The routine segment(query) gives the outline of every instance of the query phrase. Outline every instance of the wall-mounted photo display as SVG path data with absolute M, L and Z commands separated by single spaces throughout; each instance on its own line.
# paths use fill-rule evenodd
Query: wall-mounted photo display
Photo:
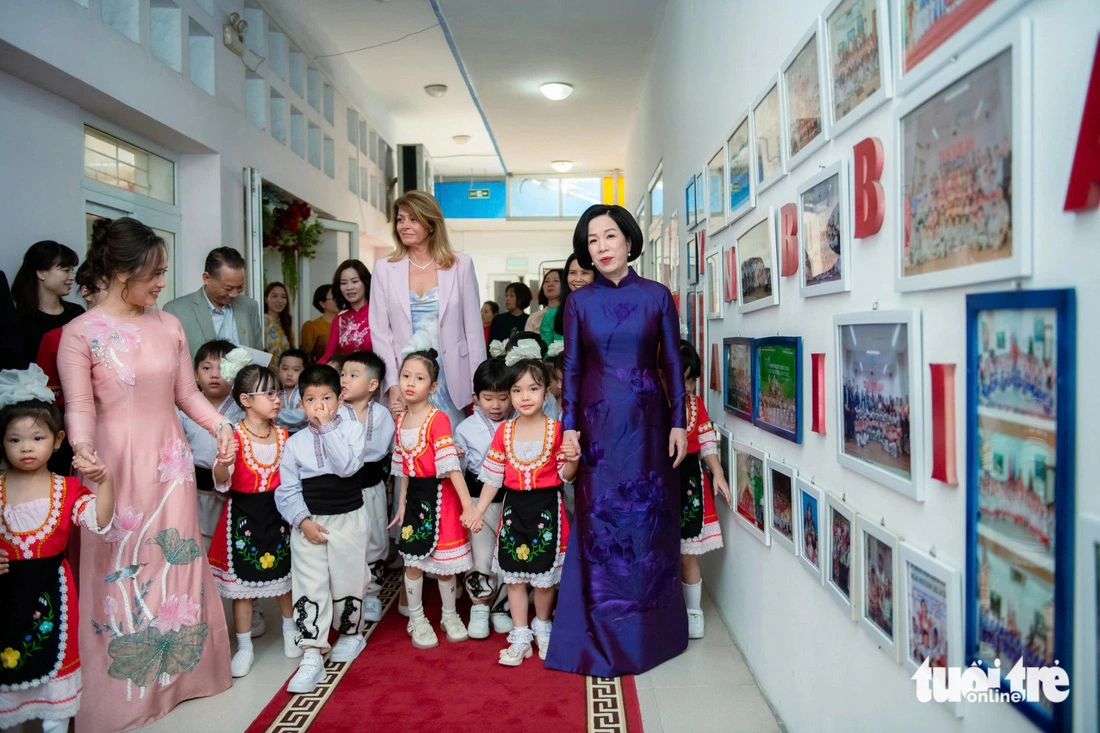
M 744 420 L 753 422 L 753 394 L 752 339 L 744 337 L 728 337 L 723 340 L 723 356 L 725 379 L 723 404 L 726 411 Z
M 784 128 L 786 132 L 785 142 L 786 170 L 790 172 L 810 156 L 828 140 L 828 131 L 824 124 L 825 116 L 822 89 L 822 76 L 820 19 L 816 19 L 783 64 L 780 78 L 785 120 Z
M 1030 276 L 1032 268 L 1031 238 L 1031 94 L 1030 23 L 1022 21 L 1004 26 L 967 49 L 952 63 L 907 97 L 897 108 L 897 225 L 896 287 L 901 293 Z
M 803 477 L 799 476 L 796 482 L 796 499 L 795 504 L 796 516 L 797 538 L 800 551 L 799 559 L 804 568 L 811 574 L 818 583 L 823 583 L 824 578 L 823 571 L 825 564 L 823 551 L 825 544 L 823 533 L 824 525 L 822 519 L 825 505 L 822 499 L 823 494 L 821 490 Z
M 1074 289 L 971 294 L 967 296 L 967 514 L 966 651 L 964 663 L 1009 669 L 1021 658 L 1026 667 L 1058 666 L 1073 671 L 1074 628 L 1075 414 L 1076 317 Z M 1020 702 L 1017 708 L 1042 730 L 1069 730 L 1071 701 L 1054 705 L 1044 698 L 1042 702 Z M 1084 664 L 1096 664 L 1095 655 Z
M 687 285 L 689 288 L 698 285 L 699 279 L 699 256 L 700 252 L 699 241 L 700 232 L 696 231 L 692 236 L 687 238 L 686 243 L 685 272 Z
M 797 542 L 795 522 L 795 484 L 798 473 L 797 469 L 769 457 L 765 463 L 765 469 L 768 475 L 767 481 L 770 522 L 770 533 L 775 542 L 791 552 L 797 557 L 799 553 Z
M 917 501 L 923 501 L 924 492 L 923 425 L 923 365 L 921 354 L 921 315 L 916 309 L 842 314 L 834 315 L 834 351 L 836 355 L 837 457 L 841 464 Z
M 768 473 L 765 467 L 769 453 L 742 441 L 732 440 L 730 445 L 732 453 L 731 460 L 732 473 L 727 475 L 735 505 L 735 515 L 741 525 L 755 538 L 767 547 L 771 545 L 770 527 L 771 523 L 768 487 Z
M 726 223 L 725 207 L 726 203 L 726 161 L 725 146 L 723 145 L 716 150 L 708 161 L 707 169 L 708 191 L 707 197 L 708 205 L 707 230 L 708 234 L 712 235 L 725 227 Z
M 901 631 L 898 627 L 898 547 L 901 537 L 896 533 L 862 515 L 857 515 L 856 524 L 861 552 L 859 624 L 884 653 L 896 662 L 900 662 L 900 639 Z
M 737 273 L 739 278 L 738 297 L 738 312 L 745 313 L 779 305 L 779 297 L 776 224 L 775 208 L 768 207 L 747 218 L 743 227 L 736 236 Z
M 753 139 L 751 119 L 747 109 L 738 120 L 726 142 L 728 185 L 728 200 L 727 223 L 733 223 L 754 208 L 756 204 L 756 185 L 752 174 L 753 160 Z
M 680 290 L 681 276 L 681 252 L 679 226 L 680 220 L 680 215 L 678 211 L 674 211 L 669 219 L 669 225 L 666 231 L 666 244 L 665 249 L 667 253 L 668 265 L 667 272 L 668 280 L 666 285 L 674 295 L 678 295 Z
M 731 445 L 733 439 L 731 431 L 721 425 L 715 424 L 716 436 L 718 444 L 718 453 L 721 465 L 728 484 L 732 485 L 733 477 L 732 469 L 733 463 L 732 464 L 733 457 Z
M 827 108 L 826 115 L 831 136 L 835 138 L 878 107 L 892 95 L 891 57 L 889 51 L 888 0 L 833 0 L 824 13 L 823 29 L 824 63 L 826 71 Z
M 927 659 L 930 668 L 963 667 L 962 641 L 961 572 L 907 542 L 902 542 L 899 551 L 900 584 L 899 591 L 901 607 L 899 618 L 902 632 L 902 662 L 907 671 L 912 676 Z M 963 706 L 959 703 L 947 703 L 959 717 L 963 715 Z
M 894 64 L 897 72 L 899 93 L 906 93 L 918 83 L 949 62 L 957 55 L 983 38 L 996 26 L 1029 0 L 960 0 L 950 3 L 930 3 L 920 0 L 891 0 L 894 10 Z
M 802 434 L 802 346 L 801 337 L 768 337 L 753 339 L 753 422 L 757 427 L 790 441 L 801 444 Z
M 690 296 L 695 300 L 694 311 L 696 319 L 693 344 L 700 358 L 701 366 L 701 373 L 706 373 L 707 361 L 708 356 L 706 346 L 708 342 L 706 326 L 706 320 L 704 296 L 703 292 L 697 290 Z M 701 379 L 697 383 L 696 394 L 705 397 L 705 389 Z
M 752 133 L 754 138 L 753 153 L 754 162 L 753 173 L 757 196 L 784 176 L 786 172 L 779 84 L 778 77 L 773 77 L 768 84 L 766 91 L 755 100 L 752 106 Z
M 707 174 L 705 170 L 695 174 L 696 201 L 695 226 L 697 227 L 706 223 L 707 217 L 707 202 L 706 200 Z
M 824 543 L 822 551 L 824 564 L 824 583 L 830 595 L 853 621 L 857 620 L 860 605 L 858 601 L 860 558 L 856 528 L 857 511 L 841 497 L 827 491 L 825 495 L 824 519 L 822 524 Z
M 1078 517 L 1077 536 L 1077 587 L 1080 592 L 1080 631 L 1084 636 L 1083 649 L 1098 649 L 1100 633 L 1100 516 L 1083 514 Z M 1078 703 L 1075 713 L 1076 729 L 1081 730 L 1097 730 L 1100 725 L 1100 657 L 1088 659 L 1073 670 L 1073 690 L 1084 690 L 1087 694 L 1072 695 Z
M 696 200 L 695 175 L 690 177 L 685 189 L 685 223 L 686 227 L 689 231 L 695 227 L 697 223 L 696 218 Z
M 846 158 L 827 167 L 807 180 L 798 190 L 799 222 L 798 230 L 799 250 L 799 287 L 802 298 L 850 291 L 850 253 L 852 245 L 852 235 L 849 160 Z
M 722 259 L 723 251 L 720 247 L 706 256 L 705 269 L 706 286 L 705 290 L 706 306 L 706 314 L 709 319 L 720 319 L 724 317 L 724 298 L 723 273 L 724 269 Z

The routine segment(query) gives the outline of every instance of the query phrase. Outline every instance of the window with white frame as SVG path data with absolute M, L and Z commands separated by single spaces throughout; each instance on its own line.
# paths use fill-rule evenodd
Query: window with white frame
M 89 126 L 85 126 L 85 174 L 87 178 L 99 181 L 133 193 L 149 197 L 172 205 L 176 205 L 175 174 L 175 165 L 172 161 L 136 146 Z

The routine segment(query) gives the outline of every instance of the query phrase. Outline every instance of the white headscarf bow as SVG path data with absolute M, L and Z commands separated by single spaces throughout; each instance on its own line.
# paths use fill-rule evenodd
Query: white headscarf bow
M 54 403 L 54 393 L 48 386 L 48 378 L 37 364 L 31 363 L 27 370 L 6 370 L 0 371 L 0 409 L 10 405 L 31 400 L 40 400 L 47 403 Z
M 401 351 L 401 358 L 403 359 L 412 353 L 420 351 L 426 351 L 436 346 L 431 337 L 426 331 L 417 331 Z
M 251 355 L 245 348 L 235 348 L 225 355 L 220 361 L 220 369 L 222 378 L 231 383 L 234 381 L 238 373 L 246 366 L 252 363 L 253 360 Z
M 511 366 L 520 361 L 530 359 L 542 359 L 542 350 L 538 343 L 532 339 L 520 339 L 504 358 L 506 366 Z

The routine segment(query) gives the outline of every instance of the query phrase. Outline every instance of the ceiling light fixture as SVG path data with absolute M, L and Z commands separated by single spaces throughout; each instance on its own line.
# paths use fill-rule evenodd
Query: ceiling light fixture
M 458 145 L 466 145 L 470 139 L 470 135 L 462 134 L 452 136 L 452 141 Z
M 573 166 L 573 161 L 569 160 L 556 160 L 551 163 L 554 170 L 560 173 L 565 173 L 570 171 Z
M 442 97 L 449 90 L 446 84 L 431 84 L 424 87 L 424 90 L 427 95 L 434 98 Z
M 573 93 L 573 85 L 562 82 L 543 83 L 540 87 L 541 93 L 547 98 L 554 101 L 560 101 L 565 99 Z

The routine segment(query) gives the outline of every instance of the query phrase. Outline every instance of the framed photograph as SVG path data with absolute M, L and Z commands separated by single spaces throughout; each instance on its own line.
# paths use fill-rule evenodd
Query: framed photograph
M 725 205 L 726 199 L 726 158 L 725 147 L 723 144 L 711 157 L 707 166 L 708 191 L 707 196 L 708 215 L 706 228 L 708 235 L 712 235 L 726 226 L 726 219 Z
M 951 61 L 953 57 L 985 37 L 985 35 L 1029 0 L 958 0 L 952 3 L 930 3 L 919 0 L 891 0 L 894 6 L 895 30 L 894 44 L 899 93 L 906 93 L 936 70 Z
M 857 620 L 859 609 L 859 594 L 858 573 L 861 566 L 856 527 L 856 510 L 832 492 L 825 492 L 825 505 L 823 527 L 824 545 L 822 551 L 824 562 L 824 584 L 830 595 L 841 607 L 853 621 Z
M 819 584 L 824 582 L 823 568 L 825 564 L 823 550 L 825 546 L 824 542 L 822 517 L 825 506 L 822 500 L 822 491 L 813 484 L 800 476 L 796 482 L 796 502 L 795 500 L 797 534 L 800 551 L 799 561 Z
M 784 62 L 780 76 L 786 134 L 785 139 L 786 171 L 790 172 L 822 146 L 828 138 L 828 131 L 824 123 L 825 117 L 822 88 L 822 77 L 820 20 L 818 17 Z
M 696 197 L 695 176 L 691 176 L 685 188 L 685 225 L 688 230 L 693 229 L 697 223 L 695 218 L 696 214 Z
M 790 441 L 801 444 L 802 434 L 801 406 L 802 400 L 802 348 L 801 337 L 768 337 L 755 339 L 752 343 L 753 387 L 753 422 L 759 428 Z
M 694 224 L 697 227 L 705 222 L 707 218 L 706 186 L 707 176 L 706 171 L 695 174 L 696 204 L 696 208 Z
M 899 631 L 897 627 L 898 589 L 896 581 L 898 574 L 898 547 L 901 537 L 896 533 L 872 521 L 863 515 L 857 515 L 856 523 L 862 555 L 861 559 L 859 624 L 887 655 L 896 662 L 900 662 Z
M 772 77 L 764 93 L 753 102 L 751 114 L 751 127 L 754 143 L 752 147 L 755 191 L 758 196 L 786 174 L 783 139 L 783 132 L 778 77 Z
M 923 501 L 924 487 L 923 364 L 921 354 L 921 318 L 918 310 L 896 310 L 834 315 L 836 387 L 837 450 L 839 463 L 917 501 Z
M 731 440 L 731 461 L 733 473 L 729 474 L 729 481 L 736 508 L 735 515 L 742 526 L 754 537 L 767 547 L 771 545 L 770 527 L 771 523 L 768 489 L 768 473 L 765 469 L 765 465 L 768 460 L 768 453 L 742 441 Z
M 795 485 L 798 473 L 797 469 L 769 457 L 764 464 L 767 473 L 768 501 L 768 509 L 770 516 L 770 533 L 775 542 L 790 551 L 797 557 L 799 553 L 797 542 L 797 531 L 794 520 L 795 504 Z
M 698 285 L 699 279 L 699 263 L 698 232 L 695 232 L 691 237 L 687 238 L 686 243 L 687 250 L 685 259 L 686 281 L 689 288 Z
M 733 223 L 753 209 L 756 204 L 756 186 L 752 172 L 754 139 L 752 132 L 751 118 L 747 109 L 739 119 L 726 142 L 728 186 L 728 200 L 727 223 Z
M 776 222 L 775 208 L 769 207 L 751 216 L 736 237 L 736 270 L 739 278 L 738 297 L 738 312 L 745 313 L 779 305 L 779 297 Z
M 957 61 L 935 75 L 897 107 L 897 228 L 896 287 L 901 293 L 1030 276 L 1032 269 L 1031 73 L 1030 24 L 1022 20 L 999 29 L 961 53 Z
M 927 659 L 930 667 L 963 667 L 962 643 L 961 572 L 907 542 L 902 542 L 899 551 L 900 593 L 903 666 L 911 676 Z M 960 718 L 964 710 L 962 704 L 947 703 Z
M 970 294 L 966 300 L 967 328 L 967 462 L 966 642 L 964 663 L 1009 669 L 1022 657 L 1025 666 L 1060 666 L 1074 676 L 1074 543 L 1075 501 L 1076 311 L 1074 289 Z M 1016 703 L 1019 710 L 1042 730 L 1068 731 L 1071 720 L 1071 701 L 1055 704 L 1044 701 Z M 1095 651 L 1083 664 L 1096 665 Z
M 716 435 L 718 443 L 718 454 L 723 471 L 728 483 L 732 480 L 733 475 L 731 471 L 732 464 L 732 451 L 731 447 L 732 439 L 732 433 L 728 429 L 721 425 L 715 424 Z
M 696 319 L 693 344 L 700 358 L 702 374 L 706 374 L 707 359 L 708 355 L 706 350 L 707 338 L 704 293 L 697 290 L 689 296 L 695 300 L 694 311 Z M 702 380 L 697 381 L 697 394 L 705 398 L 705 387 Z
M 723 356 L 725 376 L 724 397 L 723 402 L 725 410 L 742 419 L 752 423 L 753 417 L 752 407 L 753 395 L 752 339 L 744 337 L 728 337 L 723 340 Z
M 1081 514 L 1078 519 L 1077 534 L 1077 588 L 1081 590 L 1077 627 L 1084 636 L 1083 649 L 1097 650 L 1100 627 L 1100 538 L 1100 516 Z M 1075 716 L 1077 730 L 1097 730 L 1100 725 L 1098 702 L 1100 698 L 1100 656 L 1093 655 L 1073 671 L 1073 688 L 1086 693 L 1073 695 L 1078 701 Z
M 668 260 L 668 275 L 669 279 L 668 286 L 671 293 L 678 295 L 681 285 L 681 261 L 680 232 L 679 228 L 680 216 L 678 211 L 674 211 L 669 219 L 669 225 L 666 231 L 666 249 Z
M 724 317 L 724 288 L 722 278 L 723 274 L 722 249 L 720 247 L 706 257 L 705 273 L 706 285 L 706 314 L 709 319 L 720 319 Z
M 889 44 L 888 0 L 833 0 L 824 13 L 823 29 L 824 63 L 826 71 L 826 118 L 829 124 L 830 136 L 834 138 L 876 109 L 892 95 L 893 82 Z
M 811 177 L 798 190 L 799 223 L 798 230 L 799 252 L 799 287 L 802 298 L 849 291 L 850 256 L 852 233 L 850 185 L 851 175 L 848 159 L 844 158 Z

